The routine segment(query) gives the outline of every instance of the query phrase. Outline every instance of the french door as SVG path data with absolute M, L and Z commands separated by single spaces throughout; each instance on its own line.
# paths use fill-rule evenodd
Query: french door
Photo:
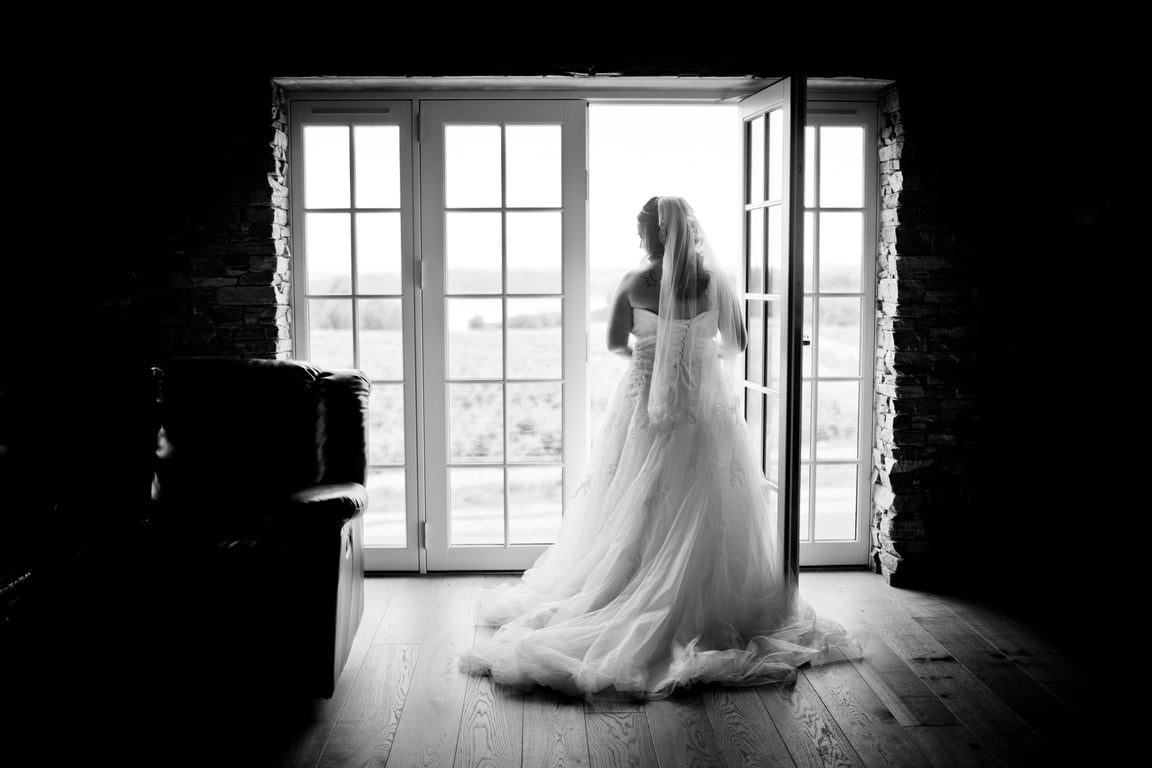
M 804 235 L 804 335 L 811 343 L 803 349 L 799 513 L 800 564 L 805 565 L 863 565 L 868 559 L 871 498 L 871 455 L 874 387 L 873 376 L 875 295 L 874 248 L 876 233 L 875 197 L 877 193 L 875 152 L 875 102 L 809 95 L 805 134 Z
M 761 455 L 782 556 L 792 575 L 800 565 L 863 565 L 867 559 L 871 477 L 868 450 L 872 435 L 872 318 L 874 274 L 869 256 L 875 236 L 875 168 L 867 149 L 875 143 L 874 102 L 855 102 L 836 96 L 808 100 L 803 83 L 788 78 L 742 101 L 745 181 L 745 292 L 749 345 L 745 360 L 745 408 L 750 431 Z
M 416 570 L 419 566 L 417 526 L 418 481 L 416 314 L 414 162 L 413 143 L 414 113 L 412 101 L 323 101 L 294 103 L 290 142 L 293 310 L 295 357 L 328 368 L 356 368 L 370 378 L 368 476 L 369 505 L 364 524 L 364 563 L 367 570 Z
M 365 522 L 365 565 L 368 570 L 517 570 L 529 566 L 552 541 L 574 478 L 582 476 L 587 440 L 586 102 L 579 99 L 414 99 L 294 101 L 291 139 L 294 337 L 297 357 L 328 367 L 361 369 L 371 377 L 368 513 Z M 829 199 L 827 173 L 841 126 L 809 128 L 808 185 L 802 183 L 805 136 L 804 83 L 787 78 L 741 101 L 744 178 L 744 293 L 749 342 L 742 385 L 749 428 L 760 453 L 780 556 L 793 574 L 802 556 L 855 558 L 821 526 L 832 495 L 867 482 L 862 452 L 812 437 L 812 423 L 822 429 L 826 401 L 847 402 L 858 392 L 860 415 L 867 412 L 866 334 L 856 368 L 840 370 L 833 343 L 847 349 L 836 319 L 853 306 L 867 317 L 869 275 L 861 273 L 859 285 L 828 280 L 837 255 L 827 247 L 847 219 L 868 221 L 867 204 Z M 864 514 L 854 513 L 856 542 L 862 541 Z
M 586 439 L 585 103 L 578 100 L 416 100 L 386 101 L 294 101 L 291 143 L 295 357 L 328 368 L 358 368 L 370 377 L 368 494 L 364 547 L 366 570 L 524 569 L 553 541 L 573 477 L 581 477 Z
M 585 441 L 586 284 L 585 229 L 585 105 L 581 100 L 469 101 L 421 101 L 421 212 L 423 380 L 427 566 L 429 570 L 526 569 L 554 540 L 574 477 L 580 477 Z
M 745 170 L 744 219 L 744 271 L 746 321 L 748 336 L 743 387 L 747 422 L 765 473 L 770 514 L 774 517 L 775 546 L 791 579 L 798 575 L 798 501 L 801 333 L 803 282 L 803 258 L 799 235 L 802 213 L 798 198 L 802 180 L 798 159 L 802 157 L 805 96 L 802 78 L 785 78 L 741 102 Z

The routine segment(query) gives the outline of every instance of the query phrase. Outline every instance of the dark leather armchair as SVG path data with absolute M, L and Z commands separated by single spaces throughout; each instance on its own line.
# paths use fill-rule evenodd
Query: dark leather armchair
M 184 359 L 157 368 L 159 429 L 150 519 L 157 556 L 177 578 L 171 617 L 201 667 L 237 680 L 285 687 L 308 696 L 329 697 L 344 665 L 363 612 L 362 514 L 366 506 L 366 431 L 369 383 L 359 371 L 326 371 L 298 361 Z

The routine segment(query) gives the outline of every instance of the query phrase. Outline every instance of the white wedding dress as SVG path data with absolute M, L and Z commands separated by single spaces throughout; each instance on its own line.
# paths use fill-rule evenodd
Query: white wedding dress
M 822 661 L 829 647 L 850 641 L 842 627 L 817 615 L 785 580 L 764 478 L 724 363 L 716 352 L 717 312 L 712 309 L 673 324 L 678 348 L 695 347 L 693 380 L 696 389 L 694 417 L 650 422 L 648 406 L 658 315 L 633 308 L 634 353 L 610 403 L 590 460 L 590 473 L 569 501 L 557 540 L 515 584 L 480 590 L 477 621 L 500 628 L 460 656 L 462 670 L 491 675 L 496 682 L 523 688 L 540 685 L 587 698 L 606 687 L 646 699 L 667 697 L 676 687 L 702 682 L 750 685 L 790 680 L 801 663 Z

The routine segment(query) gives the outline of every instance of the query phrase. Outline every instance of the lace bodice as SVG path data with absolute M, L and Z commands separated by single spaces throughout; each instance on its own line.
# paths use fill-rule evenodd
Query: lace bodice
M 636 339 L 633 352 L 633 363 L 639 367 L 651 370 L 656 343 L 658 315 L 650 310 L 633 307 L 633 333 Z M 708 310 L 688 319 L 676 320 L 670 327 L 675 330 L 678 336 L 675 342 L 682 350 L 689 343 L 712 344 L 717 333 L 716 310 Z

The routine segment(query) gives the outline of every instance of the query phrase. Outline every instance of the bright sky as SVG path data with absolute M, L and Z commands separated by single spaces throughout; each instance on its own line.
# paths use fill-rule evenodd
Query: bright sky
M 589 257 L 592 280 L 591 309 L 604 306 L 623 273 L 636 267 L 643 258 L 636 232 L 636 215 L 647 200 L 654 195 L 681 195 L 693 206 L 719 260 L 734 281 L 738 280 L 741 215 L 741 190 L 739 161 L 741 123 L 736 105 L 638 105 L 592 104 L 589 109 L 589 229 Z M 608 283 L 609 297 L 602 295 Z

